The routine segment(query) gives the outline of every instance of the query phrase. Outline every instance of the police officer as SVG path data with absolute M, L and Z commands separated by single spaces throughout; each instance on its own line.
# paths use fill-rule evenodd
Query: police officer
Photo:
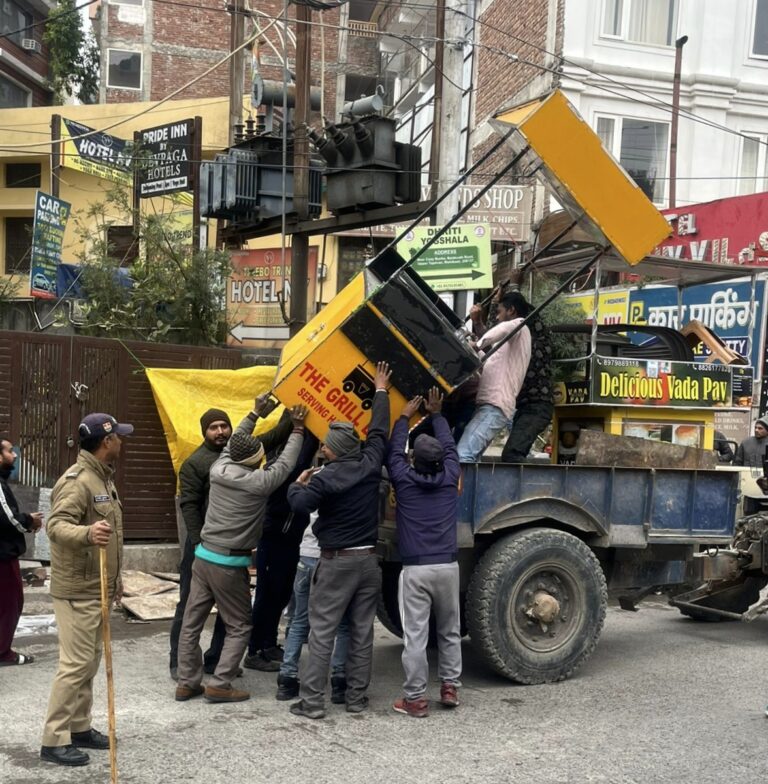
M 119 599 L 122 593 L 120 574 L 123 541 L 122 510 L 114 482 L 114 465 L 120 454 L 122 437 L 133 433 L 133 425 L 119 423 L 109 414 L 95 413 L 87 415 L 79 426 L 79 452 L 77 460 L 57 482 L 52 492 L 50 516 L 47 525 L 51 554 L 51 593 L 59 636 L 59 667 L 52 686 L 40 755 L 42 760 L 65 766 L 88 765 L 89 757 L 81 748 L 109 749 L 108 737 L 91 727 L 92 681 L 98 670 L 101 656 L 101 620 L 99 548 L 105 548 L 107 555 L 108 591 L 110 600 Z

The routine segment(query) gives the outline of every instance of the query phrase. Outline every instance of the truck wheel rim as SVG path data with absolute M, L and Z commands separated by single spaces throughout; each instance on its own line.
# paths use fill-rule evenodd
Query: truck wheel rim
M 568 644 L 577 632 L 582 620 L 583 590 L 573 572 L 561 563 L 539 563 L 527 570 L 519 581 L 508 606 L 508 626 L 519 642 L 529 649 L 538 653 L 551 652 Z M 556 600 L 560 610 L 553 621 L 547 624 L 532 617 L 534 597 L 543 592 Z

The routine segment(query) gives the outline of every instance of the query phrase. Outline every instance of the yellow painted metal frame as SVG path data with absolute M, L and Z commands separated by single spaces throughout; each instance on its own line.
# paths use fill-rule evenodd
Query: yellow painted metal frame
M 501 113 L 496 119 L 499 132 L 507 132 L 510 125 L 516 129 L 509 142 L 517 152 L 527 144 L 531 151 L 524 163 L 538 174 L 554 192 L 565 208 L 598 243 L 612 246 L 630 265 L 639 262 L 670 234 L 670 225 L 630 177 L 603 147 L 599 138 L 560 91 L 555 91 L 547 96 Z

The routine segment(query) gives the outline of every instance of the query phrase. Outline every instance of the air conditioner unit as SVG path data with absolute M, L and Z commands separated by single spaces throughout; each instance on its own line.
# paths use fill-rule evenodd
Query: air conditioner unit
M 40 42 L 34 39 L 24 38 L 21 43 L 23 49 L 29 51 L 33 51 L 38 53 L 42 53 L 42 47 Z

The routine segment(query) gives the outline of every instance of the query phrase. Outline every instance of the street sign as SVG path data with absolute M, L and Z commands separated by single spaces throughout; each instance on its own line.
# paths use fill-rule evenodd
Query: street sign
M 148 198 L 178 191 L 185 191 L 191 189 L 191 148 L 194 125 L 194 120 L 189 119 L 140 131 L 140 149 L 138 155 L 140 162 L 138 172 L 140 198 Z
M 291 248 L 285 248 L 285 267 L 282 263 L 281 248 L 235 251 L 231 253 L 232 273 L 227 282 L 227 313 L 230 324 L 235 324 L 230 329 L 227 341 L 229 345 L 247 345 L 252 341 L 265 341 L 288 340 L 289 330 L 280 305 L 281 296 L 288 311 L 290 298 Z M 308 264 L 307 299 L 310 313 L 314 313 L 317 266 L 317 247 L 310 249 Z
M 435 291 L 484 289 L 493 287 L 489 224 L 457 224 L 446 231 L 413 263 L 413 268 Z M 438 226 L 416 227 L 406 234 L 404 239 L 398 244 L 398 252 L 406 259 L 414 255 L 442 229 Z
M 461 218 L 462 223 L 489 224 L 492 241 L 527 243 L 531 240 L 531 221 L 533 193 L 533 187 L 529 185 L 495 185 L 470 209 Z M 387 223 L 359 229 L 343 229 L 334 233 L 340 236 L 381 237 L 394 237 L 401 233 L 412 221 L 405 221 L 397 223 Z M 480 190 L 480 185 L 466 184 L 458 187 L 459 206 L 469 203 Z M 426 201 L 430 199 L 430 186 L 422 186 L 422 200 Z
M 64 232 L 71 208 L 70 204 L 41 191 L 37 191 L 33 226 L 30 271 L 30 296 L 45 299 L 54 299 L 56 295 L 56 271 L 61 259 Z

